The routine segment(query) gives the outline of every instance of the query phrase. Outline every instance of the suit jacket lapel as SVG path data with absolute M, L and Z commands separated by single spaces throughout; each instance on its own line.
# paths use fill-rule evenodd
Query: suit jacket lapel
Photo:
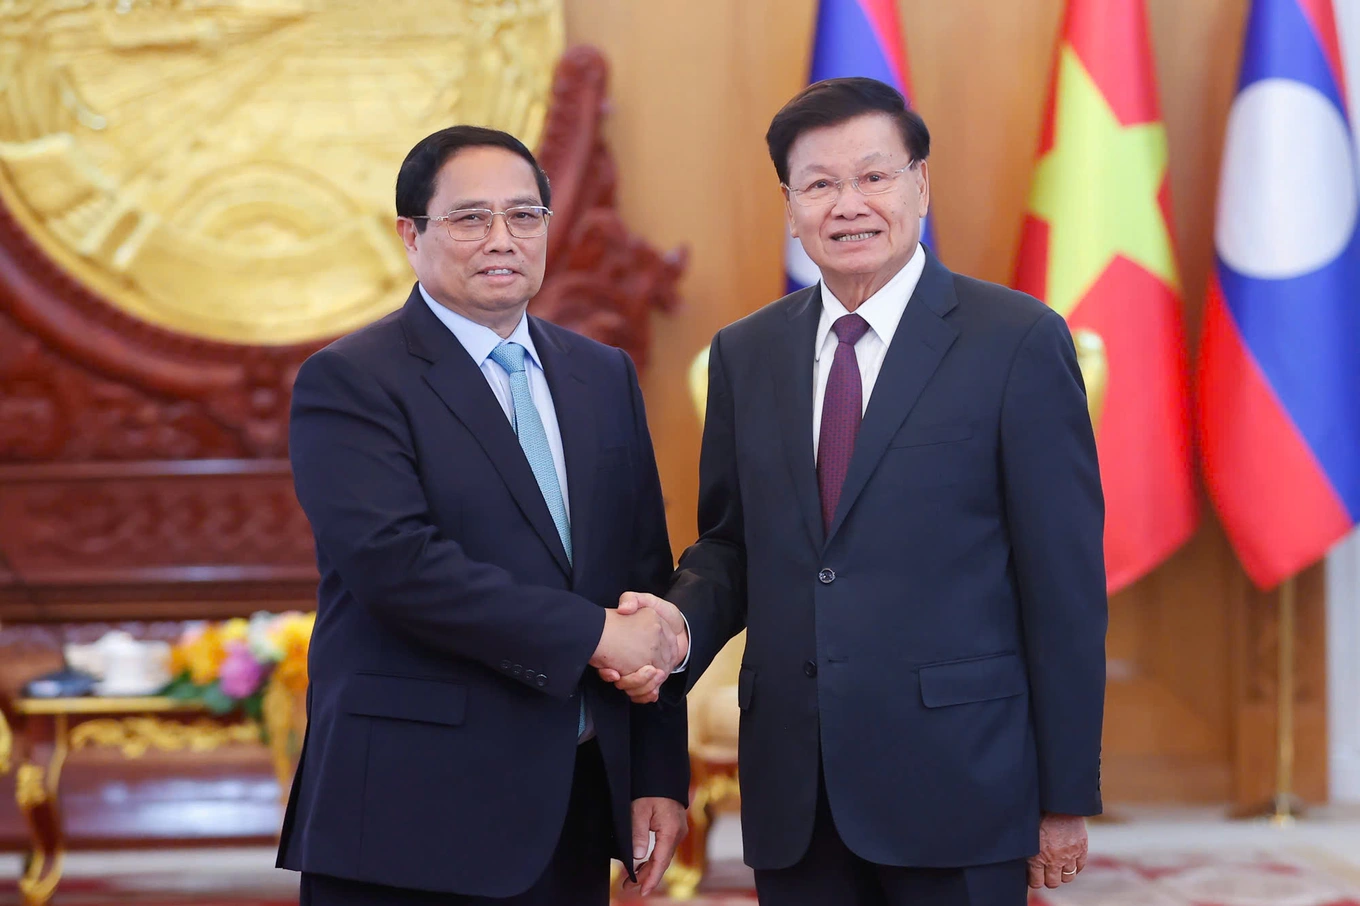
M 859 431 L 838 506 L 827 539 L 834 537 L 886 451 L 887 447 L 939 366 L 959 332 L 942 317 L 958 304 L 953 289 L 953 275 L 928 251 L 925 267 L 887 351 Z
M 406 303 L 401 316 L 410 353 L 431 363 L 423 377 L 450 410 L 464 425 L 478 442 L 499 473 L 523 514 L 549 549 L 565 574 L 571 576 L 570 564 L 539 487 L 508 418 L 480 370 L 458 340 L 430 310 L 416 288 Z
M 782 445 L 785 451 L 794 492 L 813 546 L 820 551 L 825 543 L 813 450 L 814 343 L 821 312 L 819 284 L 802 290 L 802 296 L 791 305 L 785 333 L 770 350 Z
M 530 318 L 530 331 L 541 359 L 552 396 L 563 445 L 568 488 L 569 517 L 573 551 L 573 572 L 578 578 L 585 563 L 593 510 L 593 494 L 599 445 L 594 411 L 588 381 L 565 347 L 543 329 L 537 318 Z

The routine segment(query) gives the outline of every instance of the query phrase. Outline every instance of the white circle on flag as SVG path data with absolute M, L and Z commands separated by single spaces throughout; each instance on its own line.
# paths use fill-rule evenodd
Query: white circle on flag
M 785 259 L 785 269 L 792 282 L 800 287 L 810 286 L 819 282 L 821 278 L 820 270 L 805 252 L 801 243 L 797 238 L 790 235 L 786 236 Z
M 1360 208 L 1353 146 L 1345 120 L 1328 98 L 1311 86 L 1294 80 L 1268 79 L 1254 83 L 1238 95 L 1229 115 L 1219 190 L 1215 243 L 1218 254 L 1231 269 L 1247 276 L 1262 279 L 1287 279 L 1316 270 L 1334 259 L 1350 242 Z

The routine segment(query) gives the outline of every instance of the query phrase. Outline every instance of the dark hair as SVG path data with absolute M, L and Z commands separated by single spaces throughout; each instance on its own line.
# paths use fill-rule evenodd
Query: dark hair
M 551 207 L 551 192 L 547 176 L 530 150 L 517 138 L 507 132 L 476 126 L 459 125 L 443 129 L 424 138 L 413 147 L 401 165 L 396 182 L 396 212 L 399 217 L 421 217 L 428 214 L 428 206 L 434 194 L 437 175 L 445 163 L 460 151 L 471 147 L 488 146 L 504 148 L 525 159 L 533 168 L 541 201 L 544 206 Z M 418 231 L 423 231 L 428 221 L 417 219 L 415 224 Z
M 862 77 L 849 77 L 823 80 L 809 85 L 786 103 L 774 117 L 766 134 L 768 149 L 781 183 L 788 184 L 788 156 L 790 149 L 799 136 L 809 130 L 836 125 L 865 114 L 886 114 L 896 122 L 901 132 L 904 144 L 913 161 L 925 160 L 929 155 L 930 137 L 926 124 L 919 114 L 909 108 L 903 95 L 890 85 L 874 79 Z

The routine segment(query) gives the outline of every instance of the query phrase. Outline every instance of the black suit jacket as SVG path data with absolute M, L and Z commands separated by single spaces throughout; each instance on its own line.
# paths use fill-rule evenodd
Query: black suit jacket
M 575 763 L 580 695 L 585 694 L 607 770 L 618 844 L 630 845 L 630 800 L 645 795 L 687 800 L 688 769 L 684 707 L 635 706 L 588 668 L 609 608 L 626 589 L 663 589 L 672 567 L 659 481 L 636 374 L 628 355 L 532 317 L 529 325 L 552 393 L 564 445 L 575 565 L 569 564 L 545 502 L 511 426 L 482 373 L 415 289 L 403 309 L 331 345 L 306 361 L 295 380 L 290 445 L 297 494 L 314 530 L 321 579 L 310 661 L 309 728 L 287 810 L 278 861 L 282 867 L 407 888 L 506 898 L 531 886 L 546 865 L 562 830 Z
M 812 445 L 814 335 L 822 309 L 818 286 L 794 293 L 721 330 L 711 346 L 709 391 L 700 469 L 699 540 L 683 554 L 670 595 L 686 614 L 693 635 L 689 671 L 666 687 L 694 681 L 724 643 L 745 626 L 749 630 L 739 679 L 740 765 L 746 862 L 759 869 L 784 868 L 801 858 L 812 830 L 820 762 L 837 829 L 851 850 L 876 864 L 962 867 L 1034 854 L 1040 812 L 1098 814 L 1106 604 L 1102 549 L 1103 508 L 1093 435 L 1072 340 L 1061 317 L 1027 295 L 951 273 L 930 255 L 886 355 L 862 423 L 834 523 L 823 531 Z

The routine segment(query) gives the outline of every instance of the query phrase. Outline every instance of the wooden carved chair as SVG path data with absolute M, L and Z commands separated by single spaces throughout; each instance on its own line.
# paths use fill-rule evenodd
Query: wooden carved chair
M 688 696 L 690 761 L 691 765 L 691 803 L 688 815 L 688 833 L 666 878 L 670 897 L 684 900 L 694 895 L 707 870 L 708 836 L 715 814 L 737 810 L 739 806 L 738 761 L 738 731 L 740 714 L 737 693 L 738 676 L 747 635 L 743 631 L 722 649 Z

